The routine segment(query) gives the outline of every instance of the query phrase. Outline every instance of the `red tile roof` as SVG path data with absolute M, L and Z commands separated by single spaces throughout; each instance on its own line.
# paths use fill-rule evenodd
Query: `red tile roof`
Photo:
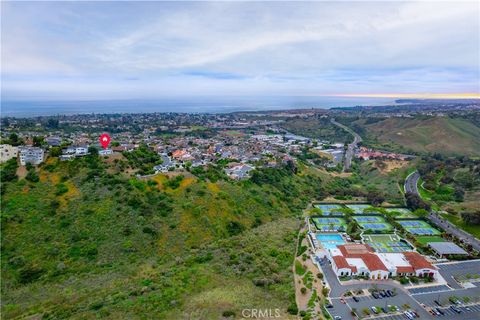
M 346 245 L 341 245 L 337 246 L 338 248 L 341 252 L 344 257 L 349 258 L 360 258 L 361 255 L 368 253 L 373 252 L 373 250 L 369 245 L 363 244 L 344 244 Z
M 378 256 L 372 253 L 368 253 L 367 254 L 363 254 L 360 258 L 362 259 L 369 270 L 372 271 L 378 270 L 389 271 Z
M 413 273 L 414 271 L 413 267 L 411 266 L 400 266 L 395 268 L 397 268 L 397 273 Z
M 337 255 L 338 256 L 333 256 L 333 259 L 337 268 L 341 269 L 342 268 L 346 268 L 351 269 L 352 272 L 356 274 L 357 270 L 356 266 L 353 266 L 349 264 L 347 260 L 343 256 Z
M 403 254 L 410 264 L 415 270 L 424 269 L 429 269 L 436 270 L 437 268 L 427 261 L 423 256 L 416 252 L 404 252 Z
M 337 255 L 338 256 L 333 256 L 333 259 L 338 269 L 339 268 L 350 268 L 350 266 L 347 261 L 343 256 Z

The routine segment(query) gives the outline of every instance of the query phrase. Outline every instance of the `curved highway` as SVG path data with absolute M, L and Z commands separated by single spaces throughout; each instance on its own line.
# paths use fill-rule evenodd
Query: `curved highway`
M 348 127 L 342 124 L 337 122 L 332 117 L 331 122 L 331 123 L 345 130 L 354 136 L 354 141 L 348 145 L 347 149 L 345 153 L 344 166 L 343 170 L 346 171 L 350 169 L 353 156 L 358 144 L 362 141 L 362 138 L 358 134 Z

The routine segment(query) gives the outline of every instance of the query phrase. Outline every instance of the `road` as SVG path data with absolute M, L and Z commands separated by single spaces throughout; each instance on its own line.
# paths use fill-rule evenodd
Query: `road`
M 428 217 L 430 221 L 447 232 L 453 235 L 462 241 L 462 242 L 470 244 L 475 250 L 480 251 L 480 241 L 472 235 L 459 228 L 450 222 L 448 220 L 444 219 L 435 212 L 431 212 Z
M 480 251 L 480 241 L 472 235 L 459 228 L 447 220 L 439 216 L 437 212 L 431 211 L 428 217 L 433 223 L 437 226 L 461 240 L 462 242 L 470 244 L 475 250 Z M 421 175 L 416 171 L 407 176 L 405 181 L 404 188 L 406 193 L 412 193 L 416 194 L 421 197 L 418 191 L 418 181 Z
M 335 121 L 335 119 L 331 119 L 331 123 L 345 130 L 354 136 L 354 141 L 348 145 L 347 149 L 345 153 L 344 166 L 343 171 L 346 171 L 350 169 L 353 156 L 358 144 L 362 141 L 362 138 L 356 133 L 353 130 L 346 126 Z
M 405 181 L 404 187 L 405 193 L 413 193 L 418 195 L 419 197 L 418 186 L 417 188 L 419 177 L 420 179 L 420 175 L 417 170 L 408 175 Z

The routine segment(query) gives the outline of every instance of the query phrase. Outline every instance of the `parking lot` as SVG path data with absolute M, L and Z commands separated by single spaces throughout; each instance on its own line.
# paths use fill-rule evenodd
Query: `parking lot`
M 448 291 L 452 290 L 451 288 L 446 285 L 441 285 L 437 286 L 433 286 L 416 288 L 408 289 L 408 291 L 412 294 L 421 294 L 439 292 Z
M 392 297 L 387 297 L 376 299 L 371 295 L 361 296 L 357 296 L 359 301 L 357 302 L 354 301 L 353 296 L 345 299 L 349 307 L 356 309 L 358 314 L 365 317 L 364 309 L 368 309 L 371 314 L 373 314 L 371 308 L 372 306 L 381 308 L 385 308 L 390 314 L 389 306 L 397 306 L 403 313 L 404 305 L 408 305 L 410 310 L 414 310 L 419 313 L 421 319 L 429 319 L 434 318 L 429 314 L 414 300 L 408 295 L 405 292 L 397 290 L 397 294 Z M 391 287 L 379 285 L 379 290 L 386 289 L 392 289 Z M 384 316 L 387 314 L 380 312 L 378 316 Z M 399 316 L 403 318 L 401 319 L 406 319 L 403 314 Z
M 467 261 L 458 263 L 450 264 L 439 264 L 435 265 L 439 268 L 439 271 L 444 278 L 451 287 L 457 289 L 462 288 L 453 277 L 465 277 L 465 275 L 480 275 L 480 260 L 473 260 L 471 261 Z

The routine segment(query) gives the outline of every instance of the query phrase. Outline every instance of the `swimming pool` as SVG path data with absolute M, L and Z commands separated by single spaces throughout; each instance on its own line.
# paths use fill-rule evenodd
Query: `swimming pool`
M 325 249 L 332 249 L 336 248 L 337 245 L 341 245 L 346 243 L 340 234 L 325 234 L 319 233 L 315 235 L 317 239 Z

